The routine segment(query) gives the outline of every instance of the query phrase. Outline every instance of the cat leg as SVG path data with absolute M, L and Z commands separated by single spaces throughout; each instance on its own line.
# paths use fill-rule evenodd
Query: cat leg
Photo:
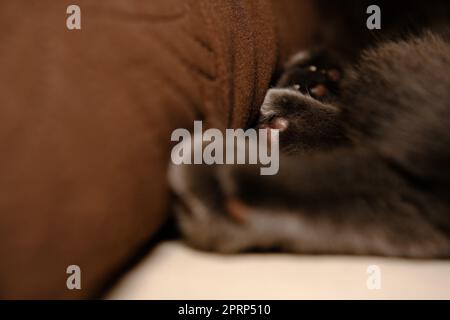
M 172 168 L 172 175 L 184 179 L 175 189 L 186 205 L 178 216 L 181 231 L 189 242 L 198 248 L 223 252 L 238 252 L 255 249 L 266 250 L 277 248 L 287 252 L 310 253 L 376 255 L 418 258 L 438 258 L 450 256 L 450 245 L 448 236 L 427 219 L 427 210 L 434 210 L 420 204 L 431 202 L 410 187 L 376 155 L 347 149 L 307 156 L 281 158 L 279 175 L 273 176 L 260 176 L 257 166 L 191 167 L 187 166 Z M 195 181 L 209 182 L 199 187 Z
M 189 165 L 171 165 L 169 169 L 169 181 L 174 194 L 175 205 L 174 209 L 178 227 L 184 238 L 191 246 L 207 251 L 226 253 L 235 253 L 253 249 L 259 237 L 250 232 L 249 225 L 229 215 L 226 207 L 229 200 L 224 192 L 218 174 L 223 167 L 200 165 L 195 166 Z
M 295 90 L 283 88 L 275 88 L 269 90 L 266 96 L 260 111 L 259 128 L 268 128 L 281 130 L 279 138 L 281 151 L 292 154 L 297 153 L 308 152 L 312 150 L 328 150 L 349 143 L 344 127 L 341 121 L 341 110 L 332 104 L 321 101 Z

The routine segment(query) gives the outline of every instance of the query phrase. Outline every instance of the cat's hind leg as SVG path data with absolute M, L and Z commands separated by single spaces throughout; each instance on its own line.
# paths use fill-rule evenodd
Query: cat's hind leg
M 223 252 L 237 252 L 255 249 L 265 250 L 279 248 L 284 251 L 301 253 L 379 255 L 418 258 L 441 258 L 450 256 L 450 238 L 427 218 L 427 210 L 437 209 L 421 205 L 433 201 L 416 192 L 381 159 L 371 153 L 346 149 L 317 155 L 281 158 L 279 175 L 273 176 L 259 176 L 259 169 L 254 166 L 222 166 L 209 170 L 197 168 L 203 172 L 194 173 L 189 166 L 174 169 L 188 179 L 205 179 L 211 183 L 197 189 L 193 184 L 184 186 L 184 191 L 177 194 L 189 203 L 180 217 L 180 227 L 187 240 L 199 248 Z M 186 199 L 186 189 L 192 199 Z M 198 203 L 202 209 L 200 214 Z

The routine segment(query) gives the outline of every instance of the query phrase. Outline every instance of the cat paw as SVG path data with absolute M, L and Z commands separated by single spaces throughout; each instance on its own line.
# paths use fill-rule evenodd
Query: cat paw
M 289 62 L 286 64 L 285 69 L 281 77 L 277 83 L 277 87 L 295 90 L 319 100 L 325 100 L 338 95 L 339 83 L 342 77 L 342 73 L 341 69 L 335 61 L 338 60 L 331 55 L 320 51 L 302 51 L 291 58 Z
M 268 91 L 260 111 L 258 127 L 264 129 L 276 129 L 280 131 L 279 144 L 282 151 L 292 154 L 317 149 L 328 150 L 347 141 L 346 140 L 339 118 L 340 110 L 337 106 L 339 84 L 342 74 L 340 67 L 334 61 L 340 60 L 321 52 L 306 51 L 298 54 L 291 59 L 285 67 L 285 71 L 278 82 L 276 87 Z
M 277 129 L 280 131 L 279 138 L 279 144 L 281 151 L 291 154 L 316 149 L 329 149 L 345 141 L 339 119 L 340 109 L 334 105 L 320 101 L 306 94 L 286 88 L 275 88 L 269 90 L 261 107 L 258 127 L 262 129 Z

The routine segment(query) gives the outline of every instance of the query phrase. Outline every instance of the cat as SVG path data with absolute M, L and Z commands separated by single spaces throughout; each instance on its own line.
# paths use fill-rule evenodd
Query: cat
M 196 248 L 224 253 L 234 253 L 255 250 L 278 250 L 295 253 L 375 255 L 414 258 L 450 258 L 450 29 L 440 27 L 414 33 L 362 45 L 357 54 L 347 54 L 332 46 L 330 50 L 313 50 L 297 54 L 287 64 L 275 87 L 269 90 L 261 109 L 258 127 L 280 129 L 280 172 L 274 176 L 261 176 L 256 165 L 188 166 L 170 166 L 169 180 L 175 195 L 178 226 L 186 240 Z

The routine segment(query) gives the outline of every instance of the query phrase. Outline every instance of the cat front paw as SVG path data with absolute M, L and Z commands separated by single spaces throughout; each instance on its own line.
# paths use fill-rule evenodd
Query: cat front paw
M 337 98 L 339 85 L 342 75 L 341 69 L 336 62 L 338 59 L 323 51 L 309 51 L 303 51 L 292 57 L 285 67 L 285 69 L 275 88 L 269 90 L 260 111 L 259 128 L 266 128 L 277 129 L 281 132 L 287 131 L 291 126 L 299 132 L 303 132 L 294 124 L 300 124 L 304 127 L 309 127 L 316 126 L 314 122 L 321 121 L 323 115 L 327 116 L 327 112 L 334 114 L 339 111 L 333 105 Z M 305 124 L 304 121 L 312 121 Z
M 279 138 L 279 145 L 282 152 L 289 153 L 297 153 L 307 151 L 314 149 L 329 149 L 340 144 L 345 140 L 343 130 L 339 119 L 340 109 L 334 105 L 320 101 L 306 94 L 286 88 L 275 88 L 269 90 L 261 107 L 258 127 L 264 129 L 277 129 L 280 131 Z

